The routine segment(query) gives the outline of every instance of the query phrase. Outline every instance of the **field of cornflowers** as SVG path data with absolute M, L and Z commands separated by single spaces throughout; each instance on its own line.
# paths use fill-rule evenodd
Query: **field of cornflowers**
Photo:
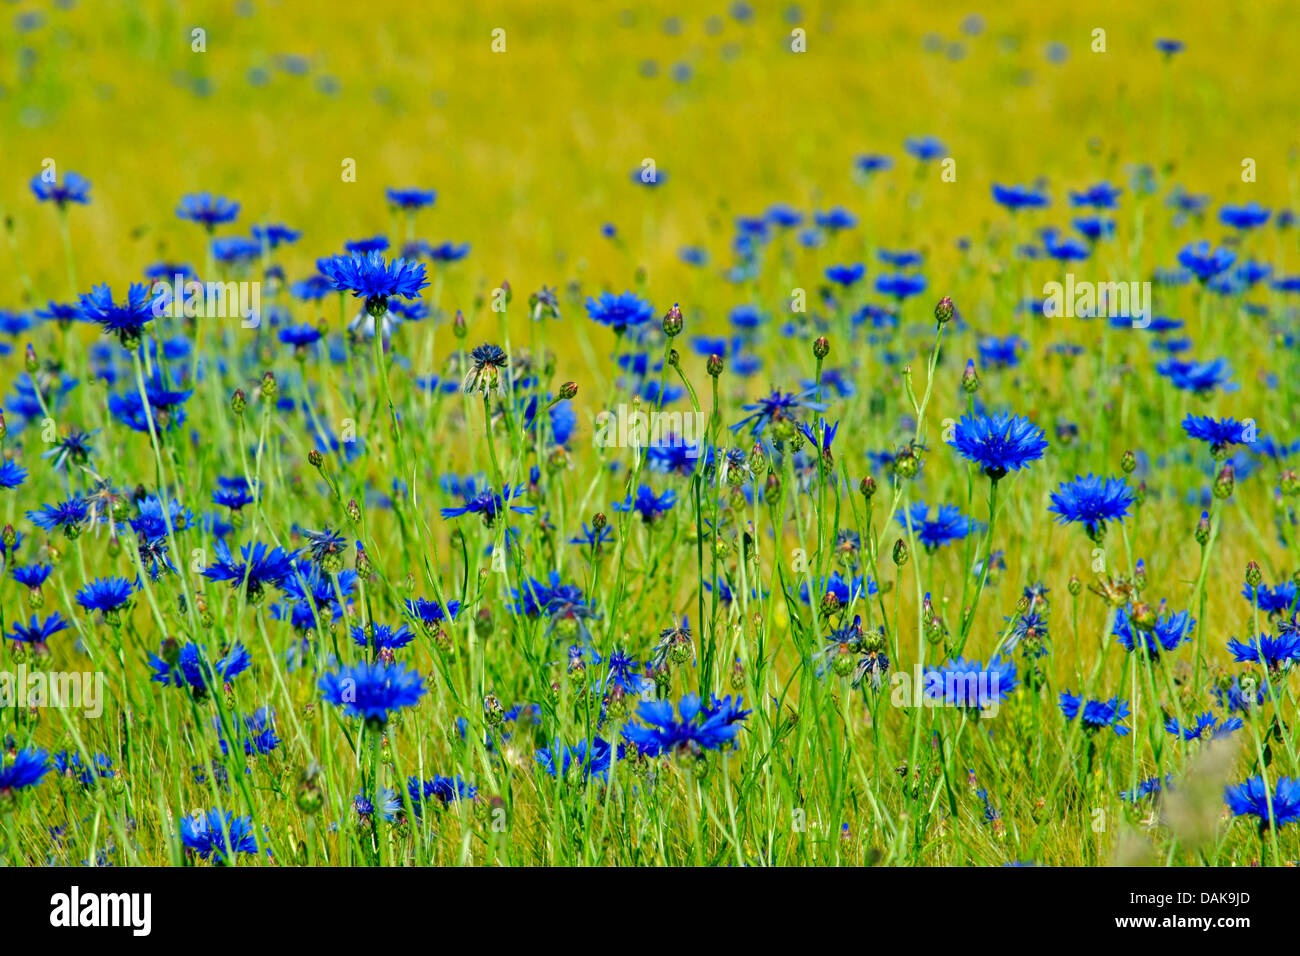
M 1300 180 L 1283 3 L 1225 9 L 1223 16 L 1019 3 L 983 16 L 949 4 L 599 5 L 321 3 L 95 4 L 7 2 L 0 39 L 0 356 L 0 558 L 0 862 L 17 865 L 1294 865 L 1300 855 L 1297 375 Z

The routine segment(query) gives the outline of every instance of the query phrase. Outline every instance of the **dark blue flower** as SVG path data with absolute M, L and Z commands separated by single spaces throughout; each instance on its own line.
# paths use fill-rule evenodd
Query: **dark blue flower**
M 1074 696 L 1067 690 L 1060 693 L 1060 707 L 1066 719 L 1072 721 L 1082 713 L 1082 724 L 1085 730 L 1091 732 L 1107 727 L 1112 728 L 1117 736 L 1125 736 L 1132 730 L 1121 723 L 1130 713 L 1129 705 L 1117 696 L 1106 701 L 1094 700 L 1084 702 L 1082 696 Z
M 424 190 L 416 188 L 390 188 L 386 189 L 385 195 L 391 205 L 403 210 L 412 211 L 433 205 L 436 199 L 437 194 L 435 190 Z
M 30 184 L 32 191 L 39 201 L 46 202 L 52 201 L 62 210 L 68 203 L 89 204 L 90 181 L 73 171 L 66 171 L 61 185 L 53 176 L 51 170 L 33 176 Z M 47 179 L 47 172 L 52 176 Z
M 1000 413 L 992 415 L 973 415 L 968 413 L 957 423 L 951 445 L 956 448 L 961 456 L 980 466 L 991 479 L 998 480 L 1008 472 L 1021 469 L 1030 462 L 1041 458 L 1048 444 L 1040 428 L 1025 418 L 1009 413 Z
M 1232 266 L 1236 259 L 1236 253 L 1232 250 L 1220 247 L 1212 250 L 1209 241 L 1203 240 L 1196 243 L 1186 245 L 1179 253 L 1178 262 L 1193 273 L 1201 282 L 1205 282 Z
M 671 700 L 644 701 L 638 706 L 637 715 L 642 724 L 628 724 L 623 731 L 626 740 L 635 745 L 641 755 L 650 756 L 677 752 L 699 756 L 704 751 L 718 749 L 733 741 L 740 729 L 740 723 L 752 712 L 741 710 L 741 698 L 714 699 L 710 706 L 704 706 L 697 695 L 687 693 L 678 703 L 676 716 Z
M 1242 205 L 1225 205 L 1220 208 L 1219 219 L 1224 224 L 1240 230 L 1244 230 L 1256 228 L 1266 223 L 1271 215 L 1271 211 L 1263 207 L 1257 202 L 1252 202 Z
M 1298 593 L 1297 585 L 1291 581 L 1284 581 L 1275 587 L 1261 584 L 1255 589 L 1248 582 L 1241 593 L 1264 613 L 1288 613 L 1295 603 Z
M 677 497 L 676 490 L 668 489 L 657 496 L 650 486 L 641 484 L 634 498 L 631 494 L 622 502 L 615 502 L 612 506 L 615 511 L 624 512 L 637 511 L 644 523 L 650 524 L 668 512 L 676 502 Z
M 180 822 L 180 839 L 186 850 L 220 865 L 227 864 L 232 853 L 257 853 L 257 846 L 250 817 L 235 817 L 231 811 L 223 812 L 215 808 L 204 813 L 182 818 Z
M 1245 726 L 1241 718 L 1226 718 L 1220 726 L 1215 718 L 1208 710 L 1197 717 L 1194 726 L 1183 727 L 1174 716 L 1165 716 L 1164 729 L 1172 735 L 1179 736 L 1188 741 L 1210 739 L 1219 739 Z
M 150 297 L 149 287 L 141 283 L 132 283 L 129 288 L 127 299 L 120 303 L 115 303 L 109 286 L 104 284 L 94 287 L 91 292 L 82 296 L 80 302 L 82 315 L 86 321 L 97 323 L 106 333 L 116 336 L 124 347 L 133 348 L 141 336 L 146 325 L 155 317 L 154 308 L 157 299 Z
M 905 528 L 910 524 L 913 532 L 926 550 L 932 551 L 949 542 L 965 538 L 970 530 L 970 522 L 955 505 L 939 505 L 934 520 L 929 519 L 929 507 L 924 501 L 917 501 L 912 504 L 906 513 L 900 513 L 895 516 L 897 521 Z
M 1300 631 L 1291 630 L 1281 633 L 1276 637 L 1262 634 L 1245 642 L 1233 638 L 1228 641 L 1228 648 L 1237 662 L 1261 663 L 1271 671 L 1277 671 L 1292 661 L 1300 660 Z
M 424 265 L 399 258 L 387 263 L 379 250 L 364 254 L 356 253 L 336 256 L 318 263 L 321 272 L 338 292 L 351 292 L 354 297 L 366 299 L 366 310 L 373 316 L 383 315 L 387 310 L 387 297 L 420 298 L 420 291 L 427 283 Z
M 1021 185 L 1009 186 L 1004 186 L 994 183 L 992 187 L 992 196 L 996 202 L 1014 212 L 1026 208 L 1043 208 L 1051 204 L 1046 192 Z
M 47 752 L 37 748 L 24 748 L 17 751 L 10 763 L 0 756 L 0 796 L 5 796 L 15 791 L 38 785 L 50 769 Z
M 1112 633 L 1117 637 L 1117 641 L 1129 652 L 1141 646 L 1153 660 L 1158 659 L 1162 652 L 1171 652 L 1188 640 L 1197 623 L 1195 619 L 1191 619 L 1188 611 L 1159 616 L 1149 628 L 1143 629 L 1133 624 L 1127 609 L 1119 608 L 1116 612 Z
M 1057 491 L 1051 494 L 1053 504 L 1048 510 L 1057 515 L 1059 524 L 1082 523 L 1088 536 L 1096 540 L 1104 533 L 1107 521 L 1122 521 L 1134 501 L 1133 493 L 1123 478 L 1107 478 L 1095 477 L 1090 473 L 1085 477 L 1076 476 L 1074 482 L 1062 482 Z
M 219 688 L 249 668 L 251 660 L 245 647 L 239 641 L 233 644 L 225 656 L 212 663 L 202 645 L 187 643 L 176 650 L 165 641 L 158 654 L 150 654 L 148 663 L 153 671 L 151 681 L 180 688 L 188 688 L 196 698 L 203 698 L 210 692 Z
M 513 489 L 506 485 L 503 493 L 499 494 L 488 488 L 475 493 L 471 487 L 465 496 L 466 500 L 463 506 L 441 508 L 440 512 L 443 518 L 448 519 L 468 514 L 478 514 L 486 527 L 492 527 L 499 516 L 507 511 L 523 514 L 532 514 L 536 507 L 516 503 L 524 493 L 524 486 L 520 485 Z
M 629 328 L 636 328 L 652 320 L 654 316 L 653 305 L 627 290 L 623 295 L 615 295 L 609 292 L 603 292 L 599 299 L 589 297 L 586 302 L 586 307 L 589 317 L 596 322 L 609 326 L 618 334 L 622 334 Z
M 387 723 L 391 713 L 405 707 L 414 706 L 426 691 L 418 672 L 406 669 L 405 665 L 392 663 L 362 663 L 342 668 L 338 673 L 328 673 L 321 678 L 319 687 L 326 701 L 341 708 L 348 716 L 360 717 L 369 722 L 381 725 Z
M 115 577 L 106 577 L 93 580 L 77 591 L 76 602 L 88 612 L 92 613 L 99 612 L 107 615 L 120 610 L 128 605 L 135 588 L 127 579 Z
M 1278 828 L 1300 819 L 1300 779 L 1279 777 L 1272 788 L 1271 799 L 1264 781 L 1257 775 L 1249 778 L 1241 784 L 1230 786 L 1225 790 L 1225 801 L 1235 816 L 1255 816 L 1259 818 L 1260 831 L 1270 828 L 1270 821 Z
M 6 459 L 0 463 L 0 488 L 14 488 L 23 483 L 28 476 L 27 472 L 16 460 Z
M 1230 418 L 1216 419 L 1206 416 L 1196 416 L 1188 414 L 1181 424 L 1189 437 L 1208 443 L 1216 456 L 1229 446 L 1247 441 L 1247 425 Z
M 294 553 L 284 551 L 278 547 L 268 547 L 264 542 L 253 542 L 244 544 L 241 549 L 242 560 L 236 560 L 224 542 L 219 540 L 213 544 L 216 551 L 216 561 L 201 573 L 210 580 L 227 582 L 232 589 L 240 589 L 246 582 L 249 599 L 255 602 L 262 594 L 267 586 L 279 585 L 292 576 Z
M 948 661 L 940 667 L 927 669 L 924 679 L 923 692 L 925 696 L 951 706 L 969 710 L 983 710 L 1007 698 L 1019 685 L 1014 661 L 995 654 L 986 668 L 979 660 L 969 661 L 963 658 Z

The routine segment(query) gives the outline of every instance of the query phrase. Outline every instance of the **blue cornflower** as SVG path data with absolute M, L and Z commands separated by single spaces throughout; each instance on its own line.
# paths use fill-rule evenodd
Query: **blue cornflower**
M 70 462 L 75 465 L 83 465 L 89 460 L 92 451 L 89 441 L 100 430 L 86 431 L 74 427 L 68 429 L 66 433 L 59 435 L 51 448 L 42 454 L 42 458 L 52 459 L 52 466 L 55 471 L 61 470 Z
M 212 499 L 215 505 L 237 511 L 257 500 L 256 488 L 243 476 L 218 476 L 216 478 L 217 489 L 213 492 Z
M 887 171 L 893 168 L 893 161 L 891 157 L 879 154 L 864 154 L 856 157 L 854 161 L 854 167 L 860 172 L 869 176 L 874 173 Z
M 621 335 L 630 327 L 636 328 L 652 320 L 654 316 L 654 310 L 651 303 L 638 297 L 629 290 L 621 295 L 615 295 L 609 292 L 603 292 L 599 299 L 588 297 L 586 307 L 589 317 L 597 322 L 611 327 L 616 334 Z
M 856 263 L 851 265 L 833 265 L 826 268 L 825 275 L 828 280 L 842 286 L 848 287 L 854 285 L 862 279 L 867 271 L 862 263 Z
M 607 525 L 600 528 L 590 527 L 583 521 L 582 526 L 582 532 L 569 539 L 569 543 L 583 545 L 593 549 L 599 553 L 602 546 L 612 541 L 613 537 L 613 529 Z M 656 447 L 652 446 L 651 451 Z
M 426 691 L 418 672 L 406 669 L 405 665 L 390 663 L 362 663 L 345 667 L 337 673 L 328 673 L 321 678 L 319 687 L 326 701 L 342 708 L 348 716 L 358 717 L 377 725 L 386 724 L 392 713 L 404 707 L 414 706 Z
M 948 661 L 940 668 L 931 668 L 926 671 L 923 692 L 925 696 L 950 706 L 971 710 L 983 710 L 1007 698 L 1019 685 L 1014 661 L 996 654 L 986 667 L 979 661 L 968 661 L 963 658 Z
M 373 648 L 381 654 L 405 647 L 414 639 L 414 635 L 404 624 L 394 628 L 388 625 L 377 625 L 373 623 L 364 628 L 355 624 L 351 630 L 354 643 L 361 648 Z
M 5 459 L 0 465 L 0 488 L 15 488 L 24 482 L 28 476 L 27 472 L 18 462 L 11 459 Z
M 38 654 L 48 651 L 47 643 L 49 638 L 60 631 L 67 629 L 71 625 L 55 611 L 42 623 L 34 613 L 27 624 L 17 621 L 12 632 L 4 635 L 6 639 L 20 643 L 30 644 Z
M 856 576 L 849 579 L 842 577 L 839 571 L 834 571 L 823 581 L 820 577 L 814 580 L 815 593 L 820 601 L 826 594 L 834 594 L 840 606 L 846 608 L 861 597 L 875 595 L 878 590 L 876 583 L 869 577 Z M 810 604 L 810 593 L 808 581 L 803 581 L 799 590 L 801 600 L 806 604 Z
M 1053 503 L 1049 511 L 1058 515 L 1058 523 L 1082 523 L 1088 536 L 1098 542 L 1104 533 L 1107 521 L 1123 521 L 1134 501 L 1134 495 L 1123 478 L 1108 478 L 1094 477 L 1091 473 L 1086 477 L 1077 476 L 1073 482 L 1063 482 L 1051 496 Z
M 1117 204 L 1117 199 L 1123 192 L 1122 188 L 1113 186 L 1107 182 L 1100 182 L 1080 191 L 1071 191 L 1069 195 L 1070 205 L 1077 207 L 1090 207 L 1098 209 L 1114 209 Z
M 288 245 L 297 242 L 302 236 L 301 232 L 281 223 L 274 224 L 253 225 L 250 230 L 253 237 L 269 249 L 275 249 L 282 245 Z
M 605 676 L 602 683 L 602 692 L 612 686 L 618 688 L 627 694 L 638 696 L 652 688 L 653 684 L 644 674 L 642 664 L 624 649 L 615 647 L 609 655 Z M 603 661 L 598 653 L 593 652 L 594 662 L 599 665 Z
M 1206 416 L 1197 416 L 1188 414 L 1182 423 L 1185 432 L 1190 437 L 1210 444 L 1212 453 L 1217 457 L 1229 446 L 1246 441 L 1247 426 L 1231 418 L 1217 419 Z
M 994 369 L 1016 367 L 1020 361 L 1019 351 L 1027 344 L 1018 336 L 1013 334 L 1003 338 L 995 336 L 987 336 L 980 339 L 977 344 L 981 366 Z
M 47 752 L 37 748 L 23 748 L 14 755 L 12 762 L 6 763 L 0 757 L 0 796 L 7 795 L 15 791 L 38 785 L 50 769 Z
M 158 655 L 150 653 L 148 663 L 154 672 L 151 681 L 189 690 L 196 699 L 203 699 L 211 690 L 219 688 L 244 671 L 252 664 L 245 646 L 238 642 L 233 643 L 225 656 L 211 663 L 202 645 L 186 643 L 177 652 L 171 642 L 164 642 Z
M 1232 370 L 1228 363 L 1220 358 L 1207 362 L 1185 362 L 1174 359 L 1166 360 L 1156 366 L 1156 371 L 1169 379 L 1176 388 L 1201 394 L 1206 394 L 1219 387 L 1226 391 L 1235 391 L 1237 387 L 1231 380 Z
M 814 212 L 814 220 L 817 226 L 834 233 L 855 227 L 858 221 L 856 216 L 848 210 L 839 205 L 828 210 Z
M 216 551 L 216 561 L 201 573 L 210 580 L 227 582 L 232 589 L 240 589 L 246 582 L 249 601 L 257 603 L 267 586 L 280 585 L 293 575 L 293 559 L 296 553 L 283 551 L 280 547 L 269 547 L 263 542 L 245 543 L 240 550 L 242 560 L 236 560 L 225 543 L 219 539 L 213 544 Z
M 459 601 L 455 600 L 448 601 L 445 609 L 435 601 L 430 601 L 423 598 L 409 599 L 405 602 L 405 607 L 409 615 L 418 623 L 431 630 L 440 626 L 442 621 L 447 620 L 455 621 L 461 606 Z
M 563 746 L 559 770 L 562 779 L 571 779 L 570 774 L 571 767 L 580 769 L 582 779 L 587 780 L 593 775 L 603 780 L 607 780 L 609 770 L 615 756 L 614 750 L 608 742 L 599 737 L 593 737 L 590 743 L 584 740 L 573 746 Z M 535 760 L 548 775 L 555 776 L 557 772 L 556 762 L 554 752 L 561 749 L 557 746 L 546 748 L 539 748 L 535 753 Z
M 1300 660 L 1300 631 L 1288 630 L 1275 637 L 1264 634 L 1245 642 L 1233 638 L 1228 641 L 1228 648 L 1237 662 L 1261 663 L 1271 671 L 1277 671 L 1292 661 Z
M 1230 249 L 1220 247 L 1212 250 L 1209 241 L 1203 240 L 1184 246 L 1178 255 L 1179 263 L 1194 274 L 1198 280 L 1204 283 L 1220 273 L 1226 271 L 1236 261 L 1236 253 Z
M 390 205 L 406 211 L 413 211 L 433 205 L 437 196 L 436 190 L 424 190 L 416 188 L 390 188 L 386 189 L 385 195 Z
M 51 505 L 41 505 L 39 511 L 27 511 L 27 519 L 45 532 L 54 532 L 61 528 L 67 537 L 77 537 L 90 512 L 86 504 L 86 499 L 77 494 L 66 501 Z
M 52 572 L 52 566 L 43 564 L 33 565 L 13 568 L 12 573 L 15 582 L 31 590 L 39 590 Z
M 1241 593 L 1264 613 L 1288 613 L 1296 602 L 1298 591 L 1296 584 L 1291 581 L 1285 581 L 1274 587 L 1263 584 L 1254 589 L 1247 583 Z
M 238 216 L 241 205 L 224 197 L 206 192 L 185 195 L 176 209 L 176 217 L 203 225 L 210 231 L 217 225 L 233 222 Z
M 1040 428 L 1025 418 L 1008 413 L 989 415 L 973 415 L 967 412 L 957 424 L 953 440 L 949 443 L 966 459 L 980 466 L 989 477 L 995 481 L 1006 475 L 1008 471 L 1021 469 L 1030 462 L 1041 458 L 1048 444 Z
M 799 409 L 823 412 L 829 407 L 825 404 L 808 400 L 808 396 L 814 393 L 815 389 L 810 389 L 800 393 L 784 393 L 775 388 L 769 395 L 754 403 L 745 405 L 742 409 L 752 413 L 730 427 L 734 431 L 738 431 L 748 425 L 752 435 L 759 436 L 770 426 L 781 426 L 789 424 L 791 433 L 796 422 L 795 415 Z M 778 438 L 787 437 L 778 433 Z
M 1171 652 L 1188 640 L 1197 623 L 1186 610 L 1169 615 L 1161 615 L 1146 629 L 1139 627 L 1132 622 L 1129 612 L 1124 608 L 1118 608 L 1116 612 L 1112 633 L 1116 636 L 1118 642 L 1129 652 L 1141 647 L 1153 661 L 1158 659 L 1163 652 Z
M 657 496 L 650 486 L 641 484 L 634 498 L 631 494 L 622 502 L 615 502 L 612 506 L 615 511 L 624 512 L 636 511 L 640 516 L 643 523 L 650 524 L 668 512 L 676 504 L 677 495 L 675 490 L 669 488 Z
M 250 716 L 245 716 L 242 721 L 243 731 L 238 734 L 242 748 L 247 756 L 264 755 L 272 752 L 280 745 L 281 741 L 276 732 L 274 724 L 274 713 L 264 706 Z M 219 732 L 219 744 L 224 755 L 229 753 L 229 744 Z
M 435 799 L 445 806 L 457 801 L 474 799 L 477 794 L 477 788 L 469 784 L 459 776 L 455 777 L 436 775 L 430 780 L 421 780 L 413 775 L 408 781 L 408 792 L 415 815 L 421 816 L 425 803 L 431 798 Z
M 1110 726 L 1117 736 L 1125 736 L 1132 730 L 1121 723 L 1130 713 L 1129 705 L 1117 696 L 1105 701 L 1095 700 L 1084 702 L 1082 696 L 1074 696 L 1067 690 L 1060 693 L 1060 707 L 1067 720 L 1072 721 L 1082 713 L 1082 724 L 1085 730 L 1091 732 Z
M 65 750 L 52 755 L 53 768 L 56 774 L 77 779 L 84 788 L 92 788 L 100 778 L 111 778 L 117 775 L 107 754 L 96 754 L 89 764 L 82 759 L 78 751 Z
M 186 850 L 220 865 L 225 865 L 232 853 L 257 853 L 257 845 L 250 816 L 236 817 L 231 811 L 223 812 L 215 808 L 206 812 L 182 818 L 180 822 L 180 839 Z
M 1248 778 L 1243 783 L 1225 788 L 1225 801 L 1236 816 L 1253 815 L 1259 817 L 1259 829 L 1264 832 L 1272 824 L 1279 828 L 1300 819 L 1300 779 L 1281 777 L 1275 781 L 1270 801 L 1266 786 L 1259 775 Z
M 875 292 L 893 297 L 900 301 L 923 292 L 927 287 L 927 279 L 921 274 L 892 273 L 879 275 L 875 282 Z
M 906 514 L 900 513 L 895 516 L 897 521 L 905 528 L 910 524 L 917 538 L 928 551 L 932 551 L 949 542 L 965 538 L 970 530 L 970 522 L 956 506 L 944 504 L 938 507 L 934 520 L 929 519 L 929 507 L 923 500 L 912 503 Z
M 1155 48 L 1164 55 L 1168 59 L 1185 49 L 1185 45 L 1181 40 L 1166 38 L 1158 38 L 1155 42 Z
M 150 287 L 141 283 L 132 283 L 129 288 L 127 299 L 121 303 L 115 303 L 109 286 L 104 284 L 94 287 L 90 293 L 82 295 L 80 301 L 82 317 L 87 321 L 97 323 L 107 334 L 116 336 L 123 347 L 134 348 L 141 336 L 145 327 L 154 317 L 154 306 L 158 300 L 150 297 Z
M 374 318 L 387 313 L 389 297 L 420 298 L 420 290 L 428 283 L 424 265 L 399 258 L 386 263 L 380 251 L 372 251 L 364 254 L 356 253 L 335 256 L 317 263 L 320 270 L 338 292 L 352 292 L 354 297 L 365 299 L 366 311 Z
M 1009 186 L 1004 186 L 994 183 L 992 187 L 992 196 L 996 202 L 1014 212 L 1026 208 L 1043 208 L 1051 204 L 1046 192 L 1021 185 Z
M 1197 717 L 1194 726 L 1183 727 L 1174 716 L 1166 716 L 1164 728 L 1168 734 L 1180 736 L 1185 740 L 1205 740 L 1208 733 L 1210 739 L 1219 739 L 1245 726 L 1241 718 L 1226 718 L 1220 726 L 1215 718 L 1208 710 Z
M 1271 211 L 1263 207 L 1258 203 L 1253 201 L 1243 205 L 1225 205 L 1220 208 L 1219 219 L 1224 224 L 1240 230 L 1246 230 L 1256 228 L 1266 223 L 1271 215 Z
M 447 263 L 458 261 L 466 257 L 471 249 L 470 243 L 458 243 L 451 241 L 444 241 L 440 243 L 427 246 L 424 251 L 428 258 L 434 262 Z
M 328 528 L 317 531 L 305 530 L 304 535 L 309 542 L 308 549 L 313 563 L 327 574 L 337 574 L 343 567 L 343 557 L 347 548 L 347 537 Z
M 93 580 L 77 591 L 75 598 L 78 604 L 89 613 L 100 612 L 107 616 L 126 608 L 136 587 L 127 579 L 115 577 L 105 577 Z
M 30 184 L 32 191 L 39 201 L 44 202 L 52 201 L 62 210 L 69 203 L 88 204 L 91 182 L 76 172 L 66 171 L 61 185 L 51 173 L 51 178 L 46 179 L 48 170 L 33 177 Z
M 495 392 L 504 398 L 510 385 L 511 373 L 509 358 L 506 352 L 500 346 L 493 344 L 481 344 L 471 351 L 471 363 L 461 385 L 462 390 L 468 394 L 478 393 L 484 395 Z
M 400 795 L 393 788 L 383 787 L 380 793 L 382 804 L 381 809 L 386 822 L 391 822 L 396 819 L 403 809 Z M 352 806 L 363 824 L 369 822 L 375 811 L 374 802 L 362 793 L 358 793 L 354 796 Z
M 625 739 L 636 746 L 641 755 L 652 756 L 675 752 L 700 756 L 703 751 L 718 749 L 733 741 L 740 729 L 739 724 L 752 712 L 740 710 L 744 702 L 739 698 L 713 699 L 712 705 L 704 706 L 696 694 L 686 694 L 678 703 L 675 717 L 672 701 L 662 700 L 643 702 L 637 708 L 637 717 L 644 723 L 627 725 L 623 731 Z
M 904 147 L 907 152 L 922 162 L 931 161 L 942 157 L 946 154 L 946 149 L 943 143 L 935 137 L 927 135 L 919 137 L 907 137 L 904 142 Z
M 468 514 L 478 514 L 486 527 L 492 527 L 498 516 L 508 511 L 523 514 L 532 514 L 535 510 L 535 506 L 512 503 L 518 501 L 524 493 L 524 486 L 520 485 L 513 489 L 506 485 L 501 495 L 488 488 L 474 494 L 466 494 L 466 503 L 462 506 L 441 508 L 440 513 L 445 520 Z

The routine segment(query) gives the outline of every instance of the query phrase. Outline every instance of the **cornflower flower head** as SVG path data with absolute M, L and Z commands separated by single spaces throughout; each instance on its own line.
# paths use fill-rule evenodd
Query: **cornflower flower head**
M 387 263 L 378 249 L 363 254 L 355 252 L 347 255 L 338 255 L 318 263 L 321 273 L 329 280 L 336 291 L 352 293 L 354 297 L 364 299 L 366 312 L 375 319 L 384 316 L 388 309 L 388 298 L 395 296 L 408 299 L 420 298 L 420 290 L 428 284 L 424 265 L 400 258 Z
M 1239 784 L 1226 787 L 1224 800 L 1235 816 L 1254 816 L 1259 818 L 1259 830 L 1263 832 L 1273 826 L 1279 829 L 1289 823 L 1300 820 L 1300 780 L 1281 776 L 1273 782 L 1271 793 L 1261 777 L 1256 775 Z
M 0 797 L 38 785 L 50 769 L 48 753 L 38 748 L 24 748 L 17 751 L 9 761 L 5 757 L 0 751 Z
M 182 818 L 180 822 L 180 840 L 186 851 L 217 865 L 227 865 L 233 854 L 242 853 L 256 854 L 258 850 L 251 819 L 247 816 L 237 817 L 230 811 L 223 812 L 215 808 L 205 812 Z
M 30 183 L 31 190 L 40 202 L 53 202 L 61 210 L 65 209 L 69 203 L 88 204 L 91 182 L 74 171 L 66 171 L 61 184 L 51 168 L 33 177 Z
M 1130 733 L 1132 729 L 1120 723 L 1130 714 L 1129 705 L 1117 696 L 1105 701 L 1098 700 L 1084 701 L 1082 696 L 1074 696 L 1067 690 L 1060 693 L 1059 705 L 1066 720 L 1073 721 L 1076 717 L 1080 717 L 1083 728 L 1090 733 L 1110 726 L 1117 736 L 1123 737 Z
M 387 724 L 393 714 L 404 708 L 416 705 L 426 690 L 418 671 L 409 670 L 402 664 L 378 662 L 373 664 L 363 663 L 343 667 L 338 673 L 326 673 L 319 681 L 319 687 L 325 700 L 343 710 L 348 716 L 361 718 L 373 727 L 381 727 Z
M 534 506 L 515 503 L 525 494 L 524 486 L 520 485 L 512 489 L 507 485 L 500 494 L 489 488 L 467 495 L 463 506 L 445 507 L 439 510 L 445 520 L 468 514 L 478 514 L 486 527 L 493 527 L 498 517 L 508 512 L 523 514 L 531 514 L 536 510 Z
M 1090 473 L 1085 477 L 1078 476 L 1071 482 L 1063 482 L 1051 496 L 1053 504 L 1048 510 L 1057 515 L 1059 524 L 1082 523 L 1085 531 L 1094 542 L 1099 542 L 1104 535 L 1107 521 L 1123 521 L 1134 501 L 1134 495 L 1124 479 L 1095 477 Z
M 940 667 L 927 669 L 924 679 L 923 694 L 948 706 L 969 710 L 980 711 L 991 708 L 1007 698 L 1018 686 L 1018 678 L 1014 662 L 996 654 L 985 667 L 979 660 L 969 661 L 963 658 L 948 661 Z
M 1027 419 L 1014 414 L 974 415 L 967 412 L 956 425 L 953 439 L 949 442 L 962 457 L 980 466 L 987 476 L 996 482 L 1008 473 L 1025 467 L 1031 462 L 1041 458 L 1048 445 L 1041 429 Z
M 1116 611 L 1112 632 L 1127 651 L 1142 650 L 1153 660 L 1158 660 L 1163 653 L 1171 652 L 1190 639 L 1197 622 L 1190 617 L 1189 611 L 1182 611 L 1167 615 L 1153 616 L 1152 620 L 1139 620 L 1144 616 L 1135 612 L 1136 608 L 1132 604 L 1128 608 L 1120 607 Z
M 1164 727 L 1165 731 L 1174 736 L 1181 736 L 1185 741 L 1200 740 L 1211 739 L 1219 739 L 1244 726 L 1243 719 L 1234 717 L 1226 718 L 1221 725 L 1211 712 L 1207 711 L 1196 717 L 1195 723 L 1190 726 L 1183 726 L 1174 716 L 1165 716 Z
M 493 344 L 481 344 L 473 349 L 470 354 L 471 361 L 461 386 L 464 393 L 488 395 L 494 392 L 500 397 L 504 398 L 512 383 L 512 375 L 509 357 L 501 347 Z
M 177 217 L 204 226 L 210 233 L 217 225 L 231 223 L 237 218 L 240 210 L 240 204 L 224 197 L 207 192 L 184 195 L 176 210 Z
M 948 543 L 965 538 L 970 533 L 970 522 L 955 505 L 939 505 L 933 521 L 929 517 L 930 507 L 923 501 L 912 502 L 906 513 L 899 513 L 894 517 L 905 530 L 909 525 L 909 518 L 912 531 L 925 549 L 931 552 Z
M 715 697 L 710 705 L 705 706 L 698 695 L 687 694 L 678 702 L 675 715 L 672 702 L 668 700 L 642 702 L 637 708 L 637 717 L 642 722 L 625 725 L 623 736 L 630 743 L 635 745 L 639 754 L 649 757 L 672 754 L 700 757 L 706 751 L 719 749 L 731 743 L 739 732 L 741 722 L 753 712 L 741 710 L 742 699 L 728 697 L 720 700 Z

